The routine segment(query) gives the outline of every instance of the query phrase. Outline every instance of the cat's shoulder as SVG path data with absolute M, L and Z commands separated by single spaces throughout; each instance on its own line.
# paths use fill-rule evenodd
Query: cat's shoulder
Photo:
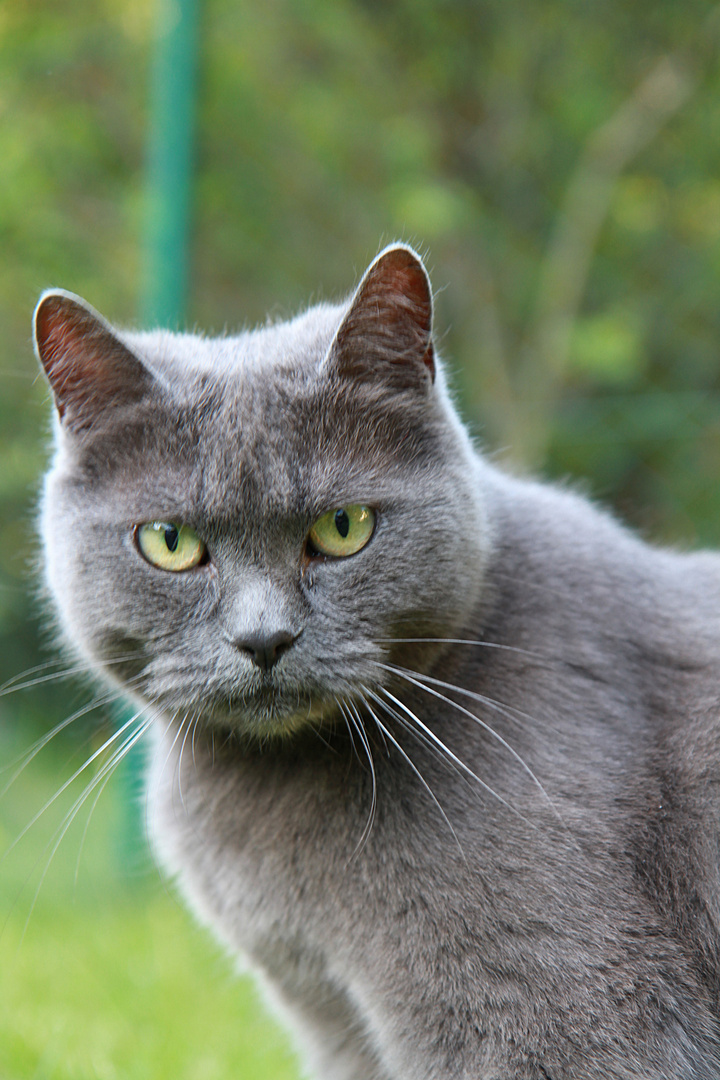
M 625 525 L 615 513 L 574 484 L 545 482 L 513 476 L 491 466 L 483 468 L 483 484 L 491 507 L 496 549 L 504 562 L 516 565 L 515 576 L 527 588 L 534 587 L 556 605 L 571 602 L 599 620 L 605 611 L 636 612 L 641 619 L 675 619 L 687 629 L 691 625 L 720 640 L 720 552 L 660 543 Z

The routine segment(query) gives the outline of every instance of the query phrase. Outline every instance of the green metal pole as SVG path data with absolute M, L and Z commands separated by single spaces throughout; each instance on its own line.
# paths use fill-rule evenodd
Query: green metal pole
M 188 285 L 189 247 L 198 36 L 198 0 L 158 0 L 158 25 L 152 77 L 152 91 L 148 159 L 148 181 L 144 276 L 141 303 L 141 317 L 145 325 L 178 328 L 184 316 Z
M 146 213 L 141 290 L 139 306 L 141 323 L 146 327 L 181 328 L 184 319 L 188 285 L 198 33 L 198 0 L 157 0 L 158 16 L 152 73 L 147 168 Z M 119 842 L 121 862 L 128 871 L 139 873 L 147 863 L 141 793 L 144 759 L 143 747 L 136 743 L 121 766 L 120 775 L 122 815 Z M 125 708 L 119 722 L 129 718 Z

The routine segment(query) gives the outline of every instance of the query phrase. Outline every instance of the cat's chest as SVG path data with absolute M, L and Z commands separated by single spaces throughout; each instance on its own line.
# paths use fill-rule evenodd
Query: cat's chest
M 371 803 L 371 780 L 361 772 L 351 780 L 330 776 L 323 768 L 313 777 L 306 762 L 279 768 L 272 758 L 213 762 L 211 754 L 165 760 L 158 752 L 148 780 L 152 832 L 164 863 L 175 874 L 196 909 L 234 948 L 240 948 L 267 970 L 306 963 L 308 957 L 334 950 L 338 954 L 356 939 L 362 914 L 377 902 L 377 892 L 386 893 L 393 887 L 389 877 L 383 885 L 383 870 L 372 858 L 362 837 Z
M 423 1032 L 397 1049 L 405 1064 L 387 1076 L 421 1076 L 430 1048 L 421 1046 L 424 1031 L 446 1031 L 448 1017 L 467 1009 L 479 1021 L 469 1029 L 451 1028 L 464 1054 L 480 1055 L 475 1036 L 506 1072 L 455 1072 L 451 1075 L 514 1075 L 509 1066 L 530 1029 L 545 1032 L 546 1052 L 564 1055 L 564 1047 L 593 1040 L 598 1023 L 627 1049 L 643 1043 L 646 1008 L 661 1015 L 678 983 L 691 1001 L 704 1001 L 704 992 L 684 954 L 634 886 L 624 862 L 605 857 L 601 875 L 557 823 L 554 840 L 550 834 L 551 816 L 546 814 L 542 830 L 491 815 L 489 802 L 448 805 L 461 856 L 447 831 L 447 822 L 419 783 L 377 762 L 375 775 L 376 815 L 369 829 L 373 784 L 368 772 L 322 756 L 303 758 L 222 756 L 215 762 L 203 749 L 195 757 L 157 747 L 148 781 L 152 826 L 164 862 L 179 878 L 196 912 L 226 943 L 261 967 L 287 1003 L 302 1003 L 302 1010 L 333 998 L 391 1059 L 397 1047 L 397 1030 L 413 1031 L 415 1002 L 423 1001 Z M 607 1036 L 595 1053 L 599 1070 L 585 1075 L 618 1075 Z M 622 983 L 635 989 L 618 1004 L 617 987 Z M 651 1076 L 652 1053 L 638 1075 Z

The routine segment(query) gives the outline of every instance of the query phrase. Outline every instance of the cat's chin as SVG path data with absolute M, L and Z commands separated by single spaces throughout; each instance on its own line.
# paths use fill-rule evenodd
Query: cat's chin
M 278 738 L 282 739 L 313 727 L 317 728 L 333 722 L 338 712 L 338 704 L 310 699 L 290 702 L 281 699 L 264 697 L 254 699 L 218 704 L 203 714 L 203 720 L 208 730 L 220 730 L 248 741 L 264 741 Z

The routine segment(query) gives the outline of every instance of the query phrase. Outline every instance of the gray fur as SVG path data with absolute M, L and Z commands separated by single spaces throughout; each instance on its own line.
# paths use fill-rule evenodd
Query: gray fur
M 653 548 L 572 492 L 507 476 L 479 457 L 457 418 L 429 337 L 431 302 L 423 267 L 412 251 L 397 245 L 377 258 L 351 302 L 314 308 L 290 322 L 215 341 L 189 335 L 118 333 L 68 294 L 49 294 L 39 303 L 36 340 L 58 404 L 57 455 L 46 484 L 42 518 L 48 580 L 67 640 L 107 678 L 120 681 L 155 718 L 149 786 L 152 828 L 160 859 L 174 873 L 193 908 L 232 950 L 246 956 L 296 1030 L 315 1074 L 324 1080 L 670 1080 L 720 1078 L 719 849 L 720 559 Z M 143 560 L 132 539 L 136 524 L 156 519 L 187 522 L 208 542 L 211 563 L 184 574 L 163 573 Z M 378 512 L 375 534 L 363 550 L 343 560 L 306 559 L 307 530 L 324 511 L 350 503 L 368 504 Z M 295 639 L 270 672 L 262 672 L 238 643 L 282 631 Z

